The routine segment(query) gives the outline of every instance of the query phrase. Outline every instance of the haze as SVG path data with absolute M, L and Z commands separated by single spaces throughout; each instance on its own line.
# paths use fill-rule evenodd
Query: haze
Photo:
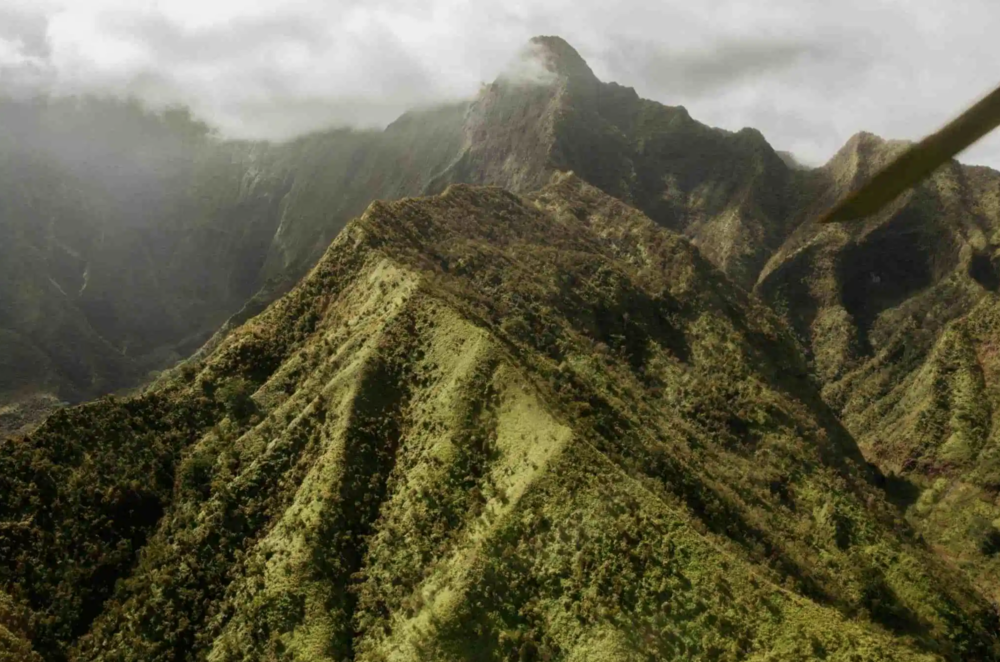
M 789 150 L 809 165 L 825 162 L 855 131 L 868 130 L 888 138 L 916 139 L 933 130 L 1000 82 L 1000 44 L 988 28 L 1000 21 L 1000 7 L 983 0 L 955 4 L 922 0 L 844 1 L 835 4 L 786 0 L 686 2 L 623 1 L 471 2 L 435 0 L 418 5 L 392 0 L 357 2 L 229 2 L 86 0 L 67 2 L 0 0 L 0 92 L 9 95 L 101 93 L 136 96 L 154 106 L 183 103 L 227 136 L 281 140 L 329 126 L 384 126 L 407 108 L 469 96 L 504 69 L 533 34 L 558 34 L 574 45 L 602 79 L 634 87 L 640 95 L 671 105 L 685 105 L 700 121 L 734 130 L 748 125 L 760 129 L 776 149 Z M 992 136 L 962 155 L 962 161 L 1000 167 L 1000 137 Z

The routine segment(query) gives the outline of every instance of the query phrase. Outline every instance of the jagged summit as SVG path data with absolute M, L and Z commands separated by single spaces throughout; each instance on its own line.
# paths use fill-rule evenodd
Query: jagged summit
M 895 159 L 913 143 L 907 140 L 887 139 L 869 131 L 859 131 L 849 137 L 837 151 L 823 164 L 817 167 L 809 167 L 801 164 L 791 155 L 785 152 L 778 152 L 779 156 L 790 169 L 811 172 L 796 178 L 792 195 L 800 196 L 800 203 L 794 213 L 799 217 L 792 225 L 798 227 L 805 221 L 821 216 L 838 200 L 858 188 Z M 909 193 L 903 193 L 899 199 L 905 198 Z
M 850 161 L 856 161 L 860 154 L 878 149 L 885 144 L 885 140 L 875 134 L 865 131 L 861 131 L 852 135 L 828 161 L 824 166 L 830 168 L 835 169 Z
M 643 210 L 657 223 L 694 238 L 710 260 L 745 287 L 751 287 L 765 261 L 787 235 L 789 170 L 759 131 L 749 128 L 734 132 L 711 128 L 691 118 L 687 110 L 643 99 L 631 88 L 600 81 L 576 50 L 560 37 L 542 36 L 530 41 L 528 53 L 556 78 L 531 77 L 533 68 L 485 87 L 472 104 L 465 122 L 466 148 L 450 168 L 436 178 L 425 191 L 438 193 L 450 182 L 496 184 L 524 194 L 542 187 L 553 172 L 570 170 L 607 193 Z M 544 84 L 520 85 L 522 80 Z
M 886 139 L 872 132 L 861 130 L 852 135 L 846 142 L 845 146 L 851 146 L 870 145 L 875 146 L 883 144 L 887 142 Z
M 0 144 L 0 195 L 4 222 L 0 227 L 0 299 L 12 307 L 0 320 L 0 355 L 10 358 L 0 374 L 0 407 L 15 399 L 20 413 L 0 417 L 0 433 L 35 408 L 25 397 L 37 395 L 75 402 L 139 383 L 146 376 L 191 354 L 237 311 L 259 309 L 302 277 L 346 224 L 373 200 L 439 192 L 450 183 L 498 185 L 522 194 L 539 189 L 555 171 L 571 170 L 592 185 L 643 210 L 659 224 L 693 237 L 711 261 L 748 288 L 787 232 L 787 169 L 758 133 L 718 131 L 697 122 L 683 109 L 641 99 L 633 89 L 599 81 L 577 51 L 560 37 L 542 36 L 531 41 L 520 73 L 529 84 L 505 84 L 503 79 L 484 87 L 476 100 L 407 113 L 383 131 L 328 131 L 283 144 L 228 143 L 203 136 L 201 127 L 157 120 L 136 107 L 119 108 L 109 101 L 74 106 L 65 101 L 30 108 L 0 103 L 0 124 L 27 141 L 61 147 L 31 163 Z M 78 155 L 94 153 L 110 167 L 93 169 Z M 125 145 L 120 154 L 106 155 L 107 142 Z M 77 127 L 53 133 L 47 127 Z M 159 136 L 152 145 L 143 136 Z
M 907 141 L 886 139 L 867 131 L 860 131 L 851 136 L 830 160 L 823 167 L 832 173 L 838 181 L 849 179 L 855 184 L 859 184 L 890 161 L 911 143 Z
M 557 36 L 536 36 L 529 40 L 528 50 L 542 57 L 542 62 L 549 71 L 568 78 L 577 78 L 596 81 L 596 77 L 590 67 L 575 48 L 562 38 Z

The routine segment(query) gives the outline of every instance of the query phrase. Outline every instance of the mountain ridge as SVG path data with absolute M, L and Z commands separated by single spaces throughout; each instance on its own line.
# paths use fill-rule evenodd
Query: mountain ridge
M 405 114 L 382 132 L 330 131 L 280 145 L 218 141 L 183 111 L 153 116 L 133 106 L 0 105 L 0 209 L 0 433 L 28 429 L 62 397 L 76 401 L 141 383 L 172 363 L 141 393 L 57 412 L 36 431 L 0 442 L 0 637 L 14 650 L 48 660 L 292 659 L 466 659 L 483 650 L 499 656 L 634 659 L 682 655 L 718 659 L 995 659 L 1000 567 L 1000 372 L 995 351 L 1000 283 L 1000 172 L 952 162 L 870 220 L 850 226 L 810 222 L 906 147 L 862 131 L 820 168 L 797 168 L 753 129 L 731 132 L 700 125 L 685 110 L 642 99 L 630 88 L 600 81 L 566 41 L 543 36 L 527 48 L 532 63 L 485 86 L 474 100 Z M 157 138 L 133 155 L 129 136 L 147 132 Z M 78 130 L 93 124 L 106 132 L 92 145 Z M 615 531 L 641 558 L 596 532 Z M 18 121 L 44 128 L 17 133 Z
M 64 205 L 48 218 L 28 205 L 5 214 L 15 225 L 3 229 L 9 246 L 20 254 L 61 246 L 50 262 L 21 268 L 7 279 L 2 299 L 18 302 L 26 272 L 40 278 L 30 296 L 38 306 L 49 278 L 67 295 L 62 302 L 43 300 L 75 321 L 74 341 L 92 331 L 123 357 L 105 357 L 75 374 L 40 328 L 22 326 L 31 313 L 18 308 L 5 328 L 33 350 L 18 355 L 45 355 L 50 367 L 35 372 L 46 377 L 29 388 L 74 402 L 145 381 L 150 373 L 188 356 L 248 301 L 286 290 L 310 268 L 343 225 L 374 199 L 440 192 L 450 183 L 492 184 L 524 193 L 544 185 L 555 171 L 572 170 L 606 191 L 647 211 L 657 222 L 694 235 L 708 255 L 748 288 L 769 248 L 753 247 L 760 236 L 778 236 L 769 227 L 774 205 L 763 192 L 785 168 L 757 132 L 732 134 L 699 125 L 684 110 L 641 100 L 633 89 L 599 82 L 579 54 L 559 38 L 533 40 L 525 57 L 552 69 L 538 80 L 500 77 L 471 102 L 407 113 L 381 132 L 329 131 L 278 145 L 220 141 L 181 110 L 151 116 L 137 105 L 89 100 L 6 102 L 1 109 L 14 143 L 34 149 L 53 174 L 46 175 L 48 189 L 85 180 L 82 201 Z M 732 164 L 753 172 L 758 151 L 766 156 L 764 180 L 748 186 L 734 184 Z M 22 230 L 54 222 L 56 243 L 33 238 Z M 5 147 L 6 158 L 16 160 L 16 153 Z M 156 136 L 148 145 L 136 136 Z M 17 201 L 20 190 L 4 196 Z M 685 176 L 694 164 L 701 172 Z
M 136 399 L 106 400 L 58 413 L 30 437 L 0 446 L 0 477 L 4 490 L 0 549 L 21 551 L 0 564 L 2 585 L 34 612 L 36 650 L 47 659 L 100 660 L 216 659 L 466 659 L 479 655 L 625 659 L 682 654 L 692 659 L 802 659 L 806 657 L 931 660 L 997 656 L 989 606 L 960 576 L 932 556 L 879 494 L 876 475 L 810 384 L 794 340 L 774 316 L 706 261 L 689 242 L 574 176 L 561 175 L 527 199 L 498 188 L 453 185 L 436 197 L 374 203 L 334 241 L 324 258 L 296 288 L 223 339 L 215 351 Z
M 908 494 L 903 503 L 916 526 L 950 558 L 957 558 L 993 600 L 998 599 L 997 560 L 990 542 L 1000 526 L 993 458 L 996 454 L 992 418 L 997 402 L 992 386 L 989 332 L 997 286 L 999 208 L 996 203 L 1000 172 L 951 162 L 877 215 L 860 223 L 830 227 L 804 223 L 771 259 L 754 289 L 795 328 L 814 366 L 826 400 L 837 411 L 869 456 Z M 817 175 L 817 190 L 827 189 L 826 199 L 845 193 L 904 148 L 907 143 L 882 140 L 867 134 L 856 137 Z M 943 498 L 953 491 L 962 498 Z

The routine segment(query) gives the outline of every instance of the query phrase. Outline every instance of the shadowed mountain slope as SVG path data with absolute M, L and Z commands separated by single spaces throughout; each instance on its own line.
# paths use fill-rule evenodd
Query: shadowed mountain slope
M 0 405 L 43 393 L 74 403 L 141 382 L 151 373 L 192 354 L 233 314 L 233 327 L 287 290 L 310 269 L 342 227 L 373 200 L 439 192 L 451 183 L 491 184 L 523 194 L 539 188 L 556 171 L 571 170 L 588 182 L 646 212 L 654 221 L 691 237 L 708 258 L 744 287 L 751 288 L 763 264 L 789 233 L 789 196 L 797 177 L 756 131 L 726 132 L 699 124 L 683 110 L 640 99 L 633 89 L 598 81 L 574 49 L 557 37 L 533 39 L 526 57 L 539 61 L 541 74 L 528 80 L 510 73 L 484 88 L 474 101 L 407 113 L 384 131 L 329 131 L 279 145 L 220 141 L 181 111 L 152 114 L 133 104 L 85 99 L 0 103 L 0 272 L 0 362 L 7 368 L 0 379 Z M 11 427 L 24 416 L 0 411 L 0 425 Z
M 813 388 L 795 342 L 767 309 L 709 264 L 690 243 L 573 176 L 562 175 L 527 199 L 496 188 L 450 186 L 440 196 L 374 204 L 338 236 L 319 263 L 295 289 L 230 334 L 205 358 L 171 373 L 140 397 L 100 401 L 58 413 L 32 434 L 0 446 L 0 584 L 27 615 L 23 631 L 45 660 L 480 660 L 505 659 L 880 660 L 997 659 L 997 614 L 959 574 L 935 558 L 886 502 L 858 448 Z
M 559 37 L 539 37 L 532 40 L 533 52 L 553 76 L 543 84 L 502 77 L 482 91 L 471 107 L 465 129 L 469 145 L 458 160 L 436 183 L 463 182 L 499 185 L 517 192 L 528 192 L 544 184 L 553 171 L 570 170 L 589 183 L 645 212 L 654 222 L 691 237 L 709 259 L 742 286 L 751 287 L 764 263 L 792 230 L 785 223 L 791 212 L 788 196 L 795 175 L 757 130 L 745 129 L 737 133 L 708 127 L 692 119 L 684 107 L 672 107 L 640 98 L 632 88 L 599 81 L 578 53 Z
M 53 393 L 72 403 L 139 383 L 147 374 L 188 356 L 254 295 L 266 303 L 289 288 L 314 262 L 348 218 L 361 212 L 373 198 L 419 193 L 425 180 L 448 163 L 449 140 L 434 128 L 444 123 L 459 141 L 462 109 L 408 114 L 384 132 L 337 131 L 284 145 L 221 142 L 177 110 L 156 116 L 132 104 L 94 99 L 0 104 L 0 325 L 0 391 L 0 404 L 38 393 Z
M 856 437 L 867 456 L 887 473 L 917 526 L 945 557 L 967 570 L 994 600 L 1000 600 L 1000 499 L 1000 467 L 994 414 L 1000 405 L 996 384 L 997 297 L 1000 275 L 1000 173 L 987 168 L 966 166 L 952 162 L 878 215 L 862 223 L 838 225 L 802 224 L 763 271 L 756 290 L 794 326 L 811 355 L 825 398 Z M 813 172 L 815 201 L 805 213 L 813 215 L 856 186 L 906 146 L 866 134 L 858 134 L 825 167 Z

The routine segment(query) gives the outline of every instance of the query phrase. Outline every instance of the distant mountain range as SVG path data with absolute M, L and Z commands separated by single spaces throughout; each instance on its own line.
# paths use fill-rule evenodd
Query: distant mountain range
M 859 133 L 823 168 L 803 168 L 751 128 L 732 133 L 700 124 L 683 109 L 640 99 L 633 89 L 599 81 L 573 48 L 557 37 L 540 37 L 531 46 L 550 76 L 529 80 L 503 75 L 469 102 L 408 113 L 382 132 L 331 131 L 279 145 L 223 141 L 181 110 L 156 115 L 123 101 L 61 100 L 0 103 L 0 406 L 0 427 L 28 431 L 59 401 L 80 402 L 149 384 L 140 392 L 58 410 L 37 429 L 0 443 L 0 660 L 52 660 L 600 660 L 1000 659 L 1000 447 L 994 430 L 998 396 L 1000 172 L 953 163 L 873 219 L 849 227 L 811 222 L 903 146 Z
M 249 301 L 254 312 L 291 286 L 311 267 L 343 226 L 375 200 L 436 193 L 451 183 L 490 184 L 520 193 L 538 189 L 555 171 L 569 171 L 642 210 L 664 226 L 692 236 L 709 258 L 747 288 L 787 234 L 789 170 L 756 130 L 731 133 L 699 125 L 683 110 L 640 99 L 632 89 L 599 82 L 579 55 L 561 39 L 538 39 L 555 77 L 548 85 L 501 77 L 471 102 L 407 114 L 381 132 L 333 131 L 278 145 L 220 141 L 180 110 L 158 117 L 133 104 L 88 99 L 3 103 L 0 107 L 3 266 L 0 341 L 11 364 L 0 386 L 7 402 L 47 392 L 74 403 L 141 383 L 149 374 L 188 356 Z

